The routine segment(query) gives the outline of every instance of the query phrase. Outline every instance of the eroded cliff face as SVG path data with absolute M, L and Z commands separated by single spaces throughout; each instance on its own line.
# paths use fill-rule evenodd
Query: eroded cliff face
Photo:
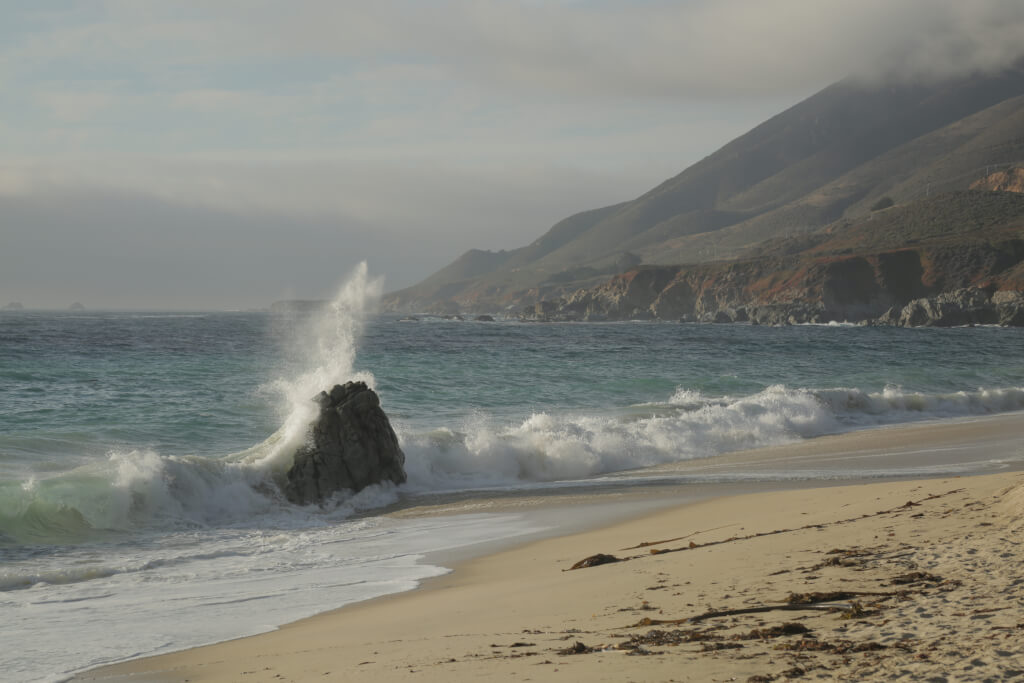
M 710 322 L 751 322 L 757 324 L 777 324 L 842 321 L 908 325 L 1021 324 L 1021 303 L 1018 269 L 1024 258 L 1024 239 L 1008 239 L 1001 242 L 934 246 L 846 256 L 763 258 L 742 262 L 681 267 L 642 267 L 614 277 L 599 286 L 540 303 L 524 311 L 524 318 L 543 320 L 634 320 L 653 319 Z
M 671 283 L 680 268 L 676 267 L 634 269 L 613 277 L 605 283 L 593 289 L 581 289 L 558 301 L 553 311 L 582 320 L 611 320 L 652 319 L 659 316 L 652 307 L 652 303 Z
M 1024 168 L 1012 168 L 1007 170 L 995 172 L 971 184 L 969 189 L 974 190 L 1002 191 L 1009 192 L 1024 193 Z
M 652 319 L 715 322 L 748 321 L 760 324 L 774 324 L 840 321 L 909 325 L 990 323 L 1019 324 L 1019 293 L 1024 290 L 1024 196 L 1010 191 L 975 191 L 948 193 L 900 205 L 883 205 L 869 216 L 853 221 L 843 219 L 818 231 L 766 242 L 755 254 L 744 260 L 676 266 L 639 266 L 596 285 L 569 292 L 530 293 L 542 301 L 525 309 L 523 317 L 541 320 L 609 320 Z M 1003 186 L 1013 174 L 994 174 L 988 179 Z

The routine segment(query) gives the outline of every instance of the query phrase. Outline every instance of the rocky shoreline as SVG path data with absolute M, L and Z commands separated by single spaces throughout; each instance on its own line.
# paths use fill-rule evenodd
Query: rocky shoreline
M 872 315 L 869 308 L 858 310 L 830 308 L 823 302 L 757 303 L 717 306 L 713 301 L 695 300 L 687 307 L 665 301 L 661 291 L 646 301 L 633 289 L 628 296 L 611 296 L 597 290 L 581 290 L 568 297 L 550 301 L 543 301 L 518 311 L 519 320 L 544 322 L 657 320 L 708 323 L 747 323 L 757 325 L 824 324 L 831 322 L 910 327 L 944 327 L 986 325 L 1024 327 L 1024 292 L 1005 290 L 992 292 L 973 286 L 891 305 L 878 315 Z
M 764 240 L 745 256 L 673 265 L 654 263 L 624 265 L 618 274 L 568 280 L 553 276 L 529 288 L 510 282 L 486 286 L 471 278 L 437 292 L 409 292 L 386 299 L 384 308 L 393 312 L 428 311 L 437 314 L 495 313 L 535 321 L 603 321 L 644 320 L 753 323 L 767 325 L 840 322 L 905 326 L 1024 325 L 1024 194 L 977 189 L 944 194 L 899 205 L 885 206 L 857 219 L 840 219 L 822 229 Z

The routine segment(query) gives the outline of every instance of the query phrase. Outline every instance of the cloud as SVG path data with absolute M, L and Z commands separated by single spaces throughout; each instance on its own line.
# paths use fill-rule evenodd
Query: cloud
M 415 284 L 470 247 L 521 247 L 567 214 L 622 198 L 623 178 L 556 168 L 505 169 L 482 175 L 476 169 L 428 169 L 397 164 L 285 163 L 169 163 L 146 166 L 134 162 L 120 166 L 82 167 L 71 173 L 66 166 L 0 169 L 0 213 L 4 218 L 4 249 L 0 250 L 0 289 L 7 298 L 33 306 L 64 308 L 76 299 L 91 307 L 203 309 L 261 307 L 278 298 L 328 296 L 342 275 L 364 259 L 391 289 Z
M 900 0 L 864 0 L 854 3 L 843 0 L 702 0 L 684 3 L 603 3 L 594 6 L 534 5 L 499 2 L 468 2 L 451 4 L 443 24 L 438 20 L 422 37 L 424 49 L 442 57 L 451 68 L 463 70 L 482 80 L 530 89 L 614 96 L 731 97 L 758 93 L 799 92 L 849 75 L 894 76 L 902 78 L 954 76 L 1002 67 L 1024 55 L 1024 4 L 1007 0 Z
M 561 217 L 632 198 L 801 98 L 849 74 L 868 79 L 934 78 L 997 69 L 1024 55 L 1024 4 L 1016 0 L 678 0 L 537 1 L 533 0 L 295 0 L 183 0 L 171 4 L 109 0 L 54 6 L 30 3 L 9 12 L 0 28 L 0 101 L 5 157 L 0 164 L 0 211 L 5 229 L 0 275 L 9 284 L 15 272 L 39 286 L 70 287 L 133 263 L 149 264 L 132 271 L 153 284 L 103 289 L 110 297 L 165 296 L 158 284 L 178 293 L 176 301 L 240 283 L 254 304 L 275 294 L 251 276 L 263 268 L 268 282 L 284 292 L 291 277 L 298 296 L 335 287 L 333 268 L 368 257 L 396 288 L 431 273 L 468 248 L 509 248 L 529 243 Z M 40 248 L 33 234 L 49 234 L 70 253 L 92 253 L 92 275 Z M 189 281 L 157 262 L 160 253 L 174 256 Z M 179 232 L 201 247 L 194 255 L 168 238 Z M 63 278 L 53 263 L 64 263 L 79 279 Z
M 378 0 L 372 3 L 306 0 L 285 4 L 269 0 L 157 3 L 112 1 L 20 22 L 28 27 L 0 49 L 0 70 L 7 78 L 0 104 L 20 131 L 13 152 L 59 155 L 69 148 L 105 155 L 131 150 L 157 156 L 178 156 L 202 150 L 220 156 L 251 151 L 386 155 L 398 144 L 410 148 L 445 140 L 454 158 L 473 153 L 466 139 L 494 148 L 496 139 L 529 138 L 547 145 L 554 137 L 577 135 L 580 129 L 620 130 L 628 111 L 634 128 L 688 115 L 687 109 L 712 103 L 722 109 L 790 104 L 840 78 L 931 78 L 995 69 L 1024 56 L 1024 4 L 1008 0 L 860 0 L 690 0 L 686 2 L 533 2 L 505 0 Z M 40 129 L 88 123 L 87 135 L 49 135 Z
M 992 72 L 1019 61 L 1024 55 L 1024 3 L 999 0 L 977 0 L 970 2 L 943 2 L 936 5 L 925 0 L 916 0 L 908 3 L 892 3 L 886 12 L 879 11 L 876 17 L 865 17 L 861 24 L 863 32 L 871 40 L 867 45 L 880 48 L 870 52 L 860 72 L 869 78 L 906 80 L 915 78 L 934 79 L 965 76 L 975 72 Z
M 111 105 L 113 99 L 108 93 L 89 91 L 84 92 L 76 91 L 43 91 L 35 94 L 39 101 L 49 108 L 55 119 L 65 122 L 81 122 L 92 118 L 106 109 Z
M 393 239 L 404 234 L 421 234 L 450 250 L 470 247 L 499 248 L 520 246 L 569 213 L 627 199 L 645 189 L 657 178 L 629 179 L 623 175 L 581 171 L 567 166 L 508 166 L 481 173 L 480 168 L 389 162 L 292 161 L 288 162 L 189 161 L 149 163 L 130 161 L 101 165 L 13 166 L 0 167 L 0 197 L 28 199 L 44 205 L 48 196 L 57 203 L 92 196 L 153 202 L 187 211 L 202 210 L 249 219 L 269 215 L 280 221 L 326 221 L 355 226 Z M 104 202 L 96 201 L 96 209 L 108 205 Z
M 342 70 L 368 63 L 439 67 L 452 78 L 500 89 L 513 88 L 525 93 L 613 98 L 625 96 L 670 97 L 732 97 L 751 94 L 803 92 L 850 74 L 916 76 L 957 75 L 1004 66 L 1024 55 L 1024 5 L 1014 0 L 859 0 L 718 0 L 552 3 L 499 0 L 378 0 L 372 3 L 307 0 L 284 4 L 269 0 L 241 2 L 141 3 L 127 1 L 109 2 L 95 16 L 54 23 L 12 48 L 22 60 L 83 59 L 118 64 L 166 80 L 187 65 L 223 65 L 309 58 L 336 60 L 331 66 Z
M 233 53 L 369 58 L 404 56 L 441 66 L 455 78 L 467 79 L 499 89 L 513 87 L 524 92 L 611 98 L 625 96 L 715 97 L 802 91 L 848 75 L 915 77 L 956 76 L 1003 67 L 1024 55 L 1024 5 L 1014 0 L 904 0 L 896 4 L 888 0 L 815 0 L 693 0 L 686 2 L 531 3 L 502 0 L 441 0 L 429 3 L 380 0 L 374 3 L 304 2 L 298 11 L 283 13 L 278 3 L 246 3 L 249 21 L 237 23 L 232 5 L 219 5 L 217 33 Z
M 385 261 L 396 276 L 415 268 L 414 255 L 431 253 L 430 245 L 409 235 L 408 243 L 418 248 L 406 254 L 388 254 L 393 242 L 352 220 L 252 213 L 243 215 L 199 206 L 189 206 L 124 192 L 50 190 L 45 193 L 0 197 L 0 207 L 5 219 L 4 249 L 0 253 L 0 292 L 29 306 L 66 308 L 75 299 L 92 308 L 214 309 L 264 307 L 279 298 L 328 296 L 346 272 L 363 259 L 371 259 L 377 274 Z

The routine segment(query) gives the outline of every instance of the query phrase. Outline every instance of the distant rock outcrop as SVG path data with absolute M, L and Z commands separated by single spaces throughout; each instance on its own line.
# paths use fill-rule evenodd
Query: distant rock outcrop
M 1024 326 L 1024 296 L 1019 292 L 1001 291 L 991 295 L 981 289 L 965 288 L 931 297 L 916 299 L 901 307 L 893 307 L 875 322 L 879 324 L 888 324 L 909 327 L 943 327 L 992 324 L 1011 326 Z
M 1024 168 L 1016 167 L 993 173 L 971 184 L 969 189 L 976 190 L 982 190 L 1024 193 Z
M 948 326 L 978 324 L 1021 325 L 1021 294 L 1024 290 L 1024 195 L 1010 192 L 966 191 L 939 195 L 888 208 L 858 221 L 841 221 L 814 233 L 778 240 L 766 246 L 758 256 L 742 260 L 674 266 L 640 266 L 595 285 L 552 297 L 519 309 L 521 318 L 541 321 L 672 320 L 687 322 L 747 322 L 767 325 L 840 322 L 872 323 L 908 326 Z
M 397 437 L 380 405 L 379 396 L 363 382 L 349 382 L 343 385 L 335 385 L 330 392 L 321 392 L 315 399 L 320 406 L 319 416 L 309 425 L 309 442 L 295 453 L 293 466 L 288 470 L 284 493 L 290 501 L 297 504 L 317 503 L 342 490 L 358 491 L 368 486 L 383 482 L 403 483 L 406 479 L 404 468 L 405 457 L 398 443 Z
M 24 306 L 19 302 L 12 302 L 4 306 L 3 310 L 7 310 L 16 311 L 24 310 Z

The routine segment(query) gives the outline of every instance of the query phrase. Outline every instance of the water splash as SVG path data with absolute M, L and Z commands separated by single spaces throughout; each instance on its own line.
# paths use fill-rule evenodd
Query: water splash
M 381 279 L 370 279 L 365 262 L 354 270 L 333 300 L 314 316 L 286 321 L 294 326 L 293 342 L 299 362 L 291 377 L 278 379 L 266 388 L 282 398 L 283 425 L 266 441 L 242 452 L 221 457 L 167 456 L 148 449 L 115 449 L 106 458 L 45 479 L 22 482 L 0 482 L 0 545 L 15 543 L 77 542 L 109 533 L 132 533 L 151 528 L 173 529 L 229 524 L 259 516 L 276 516 L 289 508 L 273 484 L 291 464 L 291 456 L 306 437 L 308 423 L 316 416 L 315 394 L 336 384 L 358 379 L 374 386 L 373 374 L 354 370 L 358 340 L 382 290 Z M 383 504 L 369 499 L 351 502 L 351 506 Z M 395 492 L 382 491 L 383 502 L 390 502 Z M 348 501 L 337 500 L 332 508 L 340 510 Z
M 376 380 L 370 371 L 356 371 L 354 366 L 358 343 L 369 315 L 374 311 L 383 291 L 383 279 L 369 277 L 367 262 L 362 262 L 354 270 L 333 299 L 318 314 L 296 326 L 293 342 L 304 369 L 291 378 L 279 378 L 267 387 L 283 398 L 285 418 L 282 427 L 263 444 L 244 454 L 246 459 L 275 471 L 289 466 L 290 456 L 306 437 L 306 427 L 315 416 L 316 405 L 311 399 L 320 392 L 347 381 L 363 381 L 373 389 Z

